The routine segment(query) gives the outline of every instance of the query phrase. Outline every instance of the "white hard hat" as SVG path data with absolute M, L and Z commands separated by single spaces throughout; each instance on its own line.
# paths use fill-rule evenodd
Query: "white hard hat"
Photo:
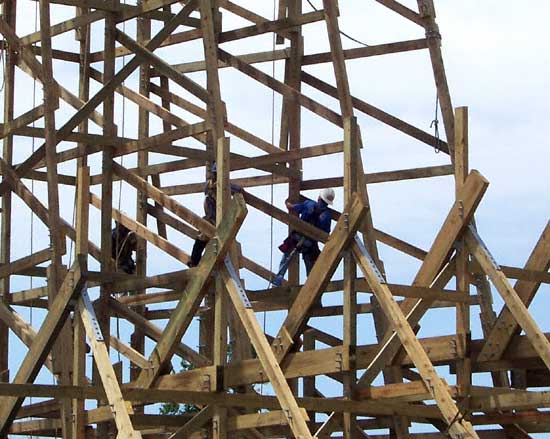
M 332 205 L 335 197 L 335 193 L 333 189 L 331 188 L 328 188 L 324 189 L 320 192 L 319 197 L 329 205 Z

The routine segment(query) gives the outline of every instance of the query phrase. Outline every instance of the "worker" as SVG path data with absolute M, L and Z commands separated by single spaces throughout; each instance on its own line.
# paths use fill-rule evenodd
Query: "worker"
M 320 253 L 319 247 L 317 242 L 296 232 L 291 232 L 279 248 L 283 253 L 278 272 L 272 282 L 273 286 L 280 286 L 292 258 L 297 252 L 301 253 L 306 269 L 307 276 L 313 267 Z M 331 216 L 329 206 L 333 204 L 335 193 L 332 188 L 328 188 L 321 191 L 317 201 L 309 200 L 296 204 L 290 203 L 288 199 L 285 202 L 287 209 L 300 215 L 300 219 L 315 226 L 325 232 L 330 234 Z
M 136 267 L 135 261 L 132 257 L 133 253 L 137 248 L 137 239 L 135 233 L 131 231 L 121 223 L 115 221 L 115 227 L 112 232 L 112 257 L 116 262 L 117 270 L 122 271 L 128 274 L 134 274 Z
M 215 161 L 210 168 L 210 174 L 205 186 L 204 211 L 206 214 L 202 217 L 213 225 L 216 225 L 216 195 L 217 167 Z M 209 240 L 208 236 L 200 232 L 194 243 L 188 267 L 193 267 L 197 266 L 202 258 L 202 254 Z M 241 188 L 235 185 L 231 184 L 231 193 L 242 192 Z

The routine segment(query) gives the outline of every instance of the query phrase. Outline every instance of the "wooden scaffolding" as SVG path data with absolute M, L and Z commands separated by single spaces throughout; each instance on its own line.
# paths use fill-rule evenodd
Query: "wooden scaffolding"
M 337 0 L 298 1 L 278 0 L 274 18 L 255 13 L 255 2 L 240 0 L 38 0 L 2 0 L 0 26 L 4 72 L 1 175 L 0 328 L 0 436 L 51 436 L 67 438 L 131 438 L 238 437 L 355 438 L 529 438 L 531 433 L 550 431 L 549 393 L 526 389 L 550 384 L 550 342 L 527 310 L 541 283 L 550 283 L 550 225 L 545 229 L 523 268 L 499 266 L 477 232 L 474 217 L 489 182 L 468 165 L 468 108 L 453 108 L 446 78 L 433 0 L 417 0 L 414 9 L 395 0 L 371 0 L 420 34 L 418 39 L 343 49 Z M 441 139 L 353 95 L 347 71 L 350 60 L 425 50 L 431 60 L 445 137 Z M 367 188 L 372 183 L 453 175 L 456 194 L 427 252 L 375 226 L 372 219 Z M 244 289 L 243 272 L 269 282 L 275 273 L 254 259 L 253 226 L 245 220 L 251 208 L 324 245 L 309 277 L 300 276 L 300 261 L 293 259 L 285 284 L 260 291 Z M 366 174 L 362 162 L 363 137 L 356 118 L 359 113 L 448 156 L 448 164 Z M 281 108 L 278 140 L 267 140 L 249 124 L 237 123 L 223 94 L 235 93 L 222 75 L 230 71 L 276 95 Z M 342 187 L 343 211 L 333 210 L 333 229 L 330 235 L 286 212 L 264 196 L 271 185 L 281 185 L 295 203 L 306 190 Z M 118 273 L 111 253 L 113 219 L 137 235 L 136 274 Z M 376 244 L 393 247 L 421 266 L 410 285 L 388 283 Z M 434 308 L 456 309 L 456 327 L 449 336 L 417 337 L 422 318 Z M 212 162 L 217 163 L 216 225 L 204 220 L 198 201 Z M 303 180 L 302 160 L 332 155 L 336 177 Z M 302 117 L 307 111 L 319 130 L 338 134 L 331 142 L 304 146 Z M 22 241 L 23 209 L 30 209 L 41 229 L 41 250 L 22 251 L 34 237 L 34 228 Z M 283 313 L 281 328 L 268 336 L 258 317 L 261 311 Z M 209 240 L 199 266 L 188 268 L 191 244 L 198 237 Z M 247 39 L 263 35 L 275 43 L 261 52 L 242 53 Z M 484 337 L 472 340 L 470 316 L 471 307 L 479 307 Z M 189 404 L 195 409 L 173 415 L 159 414 L 157 403 Z M 305 51 L 309 26 L 327 50 L 313 53 Z M 121 208 L 122 182 L 131 192 L 136 210 L 129 214 Z M 340 330 L 311 324 L 311 318 L 339 316 Z M 136 107 L 131 130 L 125 128 L 120 101 Z M 340 293 L 340 305 L 322 306 L 323 293 Z M 506 303 L 498 315 L 493 309 L 491 287 Z M 24 32 L 30 19 L 29 4 L 36 5 L 35 32 Z M 200 317 L 194 345 L 182 339 Z M 472 385 L 472 376 L 490 372 L 483 385 Z M 258 107 L 255 117 L 269 123 L 270 112 Z M 37 310 L 38 323 L 24 318 L 24 309 Z M 284 75 L 275 75 L 264 66 L 284 65 Z M 368 344 L 357 334 L 375 333 L 378 341 Z M 153 247 L 172 261 L 164 265 L 161 256 L 147 257 Z M 42 85 L 30 106 L 32 81 Z M 27 278 L 35 279 L 38 286 L 16 288 Z M 357 302 L 358 293 L 372 294 L 370 303 Z M 189 370 L 179 371 L 177 357 L 185 361 Z M 227 27 L 228 17 L 243 25 L 236 28 Z M 230 172 L 247 171 L 241 178 L 230 178 Z M 232 194 L 230 182 L 238 184 L 243 190 Z M 115 332 L 115 318 L 127 329 Z M 178 184 L 161 185 L 166 175 Z M 357 317 L 370 314 L 369 325 Z M 320 383 L 330 384 L 330 397 Z M 56 377 L 53 384 L 39 375 Z M 239 93 L 246 100 L 246 86 Z

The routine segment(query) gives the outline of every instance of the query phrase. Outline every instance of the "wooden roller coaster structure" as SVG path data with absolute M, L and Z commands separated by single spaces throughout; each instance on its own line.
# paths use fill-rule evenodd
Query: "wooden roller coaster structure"
M 532 433 L 550 431 L 549 394 L 527 389 L 550 384 L 550 342 L 527 310 L 541 283 L 550 282 L 550 226 L 545 229 L 523 268 L 499 266 L 477 232 L 474 217 L 489 182 L 468 165 L 468 108 L 453 108 L 446 78 L 433 0 L 418 0 L 413 8 L 394 0 L 371 0 L 419 32 L 419 39 L 343 49 L 337 0 L 310 2 L 279 0 L 274 18 L 254 12 L 259 3 L 236 0 L 68 0 L 2 0 L 0 26 L 4 71 L 1 175 L 0 328 L 0 437 L 43 436 L 70 438 L 106 438 L 263 437 L 327 438 L 334 434 L 346 438 L 529 438 Z M 440 139 L 352 94 L 347 70 L 350 60 L 413 51 L 429 52 L 446 140 Z M 430 248 L 425 251 L 374 226 L 367 190 L 371 184 L 446 175 L 454 177 L 455 195 Z M 323 244 L 319 259 L 308 277 L 300 276 L 299 260 L 292 261 L 284 286 L 257 290 L 245 289 L 243 279 L 249 275 L 268 283 L 275 273 L 253 258 L 263 244 L 246 218 L 249 208 Z M 358 113 L 391 128 L 397 133 L 448 155 L 448 164 L 387 172 L 365 173 L 362 162 L 363 139 L 357 120 Z M 274 93 L 280 101 L 280 135 L 268 141 L 234 116 L 228 72 Z M 332 211 L 335 224 L 330 235 L 286 212 L 265 198 L 271 185 L 282 185 L 291 201 L 299 201 L 302 191 L 340 186 L 344 209 Z M 136 275 L 117 272 L 112 257 L 111 230 L 115 219 L 138 236 Z M 389 283 L 376 244 L 382 243 L 406 254 L 419 269 L 411 285 Z M 203 191 L 204 179 L 192 171 L 207 170 L 216 161 L 217 224 L 206 221 L 190 199 Z M 456 309 L 456 327 L 449 336 L 417 337 L 422 318 L 435 308 Z M 21 257 L 21 217 L 26 208 L 40 221 L 44 248 Z M 302 170 L 305 159 L 329 156 L 337 177 L 304 180 Z M 307 111 L 319 130 L 338 133 L 331 143 L 304 146 L 302 118 Z M 189 244 L 200 235 L 209 239 L 201 264 L 189 269 Z M 236 48 L 255 36 L 275 43 L 264 51 L 235 54 Z M 119 184 L 136 194 L 133 214 L 124 213 L 115 194 Z M 280 328 L 269 335 L 258 318 L 261 311 L 282 315 Z M 484 338 L 471 339 L 470 307 L 480 308 Z M 128 130 L 120 126 L 121 100 L 135 106 L 136 120 Z M 189 404 L 195 409 L 170 415 L 158 413 L 158 403 Z M 37 28 L 24 36 L 20 28 L 29 21 L 29 5 L 36 5 Z M 40 99 L 29 108 L 29 80 L 43 84 Z M 340 328 L 313 324 L 311 319 L 339 316 Z M 312 35 L 322 36 L 314 47 L 326 46 L 325 51 L 306 53 L 305 44 Z M 498 314 L 493 310 L 491 283 L 506 304 Z M 323 293 L 340 293 L 341 305 L 322 304 Z M 472 375 L 491 372 L 485 386 L 472 385 Z M 266 72 L 265 63 L 284 65 L 284 76 Z M 25 309 L 38 310 L 38 322 L 25 319 Z M 258 107 L 255 116 L 269 124 L 269 112 Z M 27 278 L 35 279 L 38 287 L 16 288 Z M 178 185 L 161 185 L 161 176 L 177 178 Z M 376 342 L 367 344 L 357 335 L 376 334 Z M 370 303 L 358 303 L 358 293 L 371 293 Z M 114 333 L 114 319 L 122 320 L 125 330 Z M 42 143 L 26 154 L 31 137 Z M 358 316 L 370 314 L 373 320 L 358 324 Z M 230 181 L 244 189 L 232 195 Z M 178 371 L 179 357 L 191 367 Z M 247 171 L 241 178 L 230 178 L 231 172 Z M 191 332 L 194 345 L 184 343 Z

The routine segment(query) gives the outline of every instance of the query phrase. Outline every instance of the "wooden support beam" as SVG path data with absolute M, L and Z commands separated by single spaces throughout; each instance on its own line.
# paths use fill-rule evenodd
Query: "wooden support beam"
M 529 312 L 521 298 L 511 285 L 487 248 L 475 230 L 471 226 L 466 232 L 465 238 L 470 252 L 474 256 L 490 279 L 505 302 L 506 306 L 517 323 L 521 327 L 546 366 L 550 369 L 550 344 Z
M 308 419 L 306 413 L 300 409 L 285 378 L 283 373 L 259 323 L 237 276 L 230 260 L 227 256 L 224 262 L 225 266 L 220 272 L 234 307 L 253 345 L 262 366 L 274 390 L 283 412 L 290 427 L 296 437 L 312 438 L 306 423 Z
M 14 133 L 18 129 L 26 126 L 30 124 L 44 116 L 44 105 L 39 106 L 23 114 L 17 118 L 9 122 L 4 124 L 0 133 L 0 138 L 4 138 Z
M 151 369 L 143 370 L 138 378 L 137 383 L 139 387 L 149 388 L 153 383 L 172 356 L 174 348 L 192 320 L 203 296 L 205 287 L 213 269 L 223 258 L 237 233 L 246 215 L 246 208 L 243 200 L 237 193 L 217 230 L 217 236 L 210 240 L 195 274 L 188 284 L 162 335 L 149 358 L 152 365 Z
M 499 359 L 507 348 L 514 335 L 518 333 L 519 327 L 517 322 L 509 308 L 505 307 L 501 312 L 486 339 L 486 343 L 479 357 L 482 360 Z M 550 266 L 550 223 L 547 223 L 525 266 L 525 270 L 533 270 L 547 272 Z M 528 307 L 540 285 L 540 282 L 521 280 L 515 284 L 514 289 L 523 303 Z M 504 274 L 508 276 L 508 273 L 500 267 Z
M 323 292 L 341 258 L 341 253 L 355 233 L 364 218 L 367 209 L 358 196 L 354 196 L 346 210 L 350 214 L 341 217 L 330 236 L 304 285 L 296 297 L 278 333 L 272 346 L 275 352 L 277 360 L 281 362 L 294 343 L 294 339 L 307 320 L 309 310 Z
M 440 272 L 446 262 L 447 263 L 455 241 L 463 232 L 468 225 L 480 201 L 488 186 L 488 181 L 474 169 L 468 176 L 459 194 L 458 201 L 454 203 L 421 266 L 413 282 L 413 286 L 429 286 Z M 376 359 L 367 369 L 366 373 L 372 381 L 388 362 L 395 356 L 400 345 L 396 333 L 391 331 L 386 333 L 382 347 Z M 400 307 L 411 325 L 416 325 L 429 308 L 432 302 L 421 299 L 406 299 Z
M 141 434 L 134 430 L 129 415 L 133 413 L 131 406 L 126 404 L 122 395 L 119 384 L 114 372 L 104 338 L 98 323 L 93 306 L 89 298 L 86 290 L 84 290 L 82 295 L 78 300 L 78 304 L 79 314 L 82 319 L 83 325 L 90 342 L 95 361 L 107 399 L 114 416 L 114 420 L 118 430 L 118 437 L 132 439 L 141 439 Z
M 109 305 L 115 315 L 122 317 L 140 329 L 150 339 L 158 342 L 162 337 L 163 332 L 162 329 L 150 322 L 147 318 L 133 310 L 124 304 L 112 298 L 111 297 Z M 175 347 L 175 353 L 196 367 L 204 367 L 209 364 L 209 360 L 195 351 L 195 350 L 180 342 Z M 149 359 L 144 360 L 148 364 L 147 368 L 150 367 Z M 181 297 L 181 293 L 179 293 L 177 297 Z M 145 363 L 140 360 L 141 365 Z
M 324 119 L 329 121 L 342 128 L 342 120 L 341 116 L 325 106 L 315 101 L 274 78 L 264 73 L 258 69 L 240 60 L 239 57 L 232 55 L 222 49 L 218 49 L 220 59 L 240 71 L 244 74 L 254 79 L 281 94 L 286 98 L 296 102 Z
M 86 279 L 86 262 L 83 258 L 79 257 L 66 275 L 59 292 L 52 304 L 48 313 L 29 350 L 25 356 L 13 381 L 14 384 L 32 383 L 37 375 L 68 315 L 70 310 L 70 303 L 81 291 Z M 0 435 L 6 434 L 18 410 L 22 405 L 24 398 L 10 397 L 4 399 L 0 412 Z
M 447 143 L 439 139 L 390 114 L 370 104 L 355 97 L 352 97 L 352 102 L 355 109 L 388 125 L 418 140 L 446 153 L 449 151 Z M 338 97 L 337 88 L 306 72 L 302 72 L 301 77 L 303 82 L 325 93 L 334 98 Z
M 471 424 L 465 420 L 452 399 L 447 387 L 435 370 L 429 358 L 418 341 L 402 310 L 397 304 L 372 258 L 358 237 L 355 241 L 351 244 L 353 253 L 362 271 L 378 300 L 388 319 L 389 324 L 398 335 L 403 346 L 414 363 L 443 416 L 443 418 L 449 427 L 449 433 L 454 439 L 471 438 L 478 438 Z
M 202 409 L 196 414 L 188 421 L 184 425 L 179 428 L 172 434 L 167 439 L 185 439 L 192 433 L 203 427 L 212 417 L 212 406 L 207 406 Z

